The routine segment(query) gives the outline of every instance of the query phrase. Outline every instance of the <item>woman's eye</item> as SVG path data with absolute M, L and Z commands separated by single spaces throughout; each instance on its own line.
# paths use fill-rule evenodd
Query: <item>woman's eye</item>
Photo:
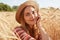
M 30 14 L 31 13 L 27 13 L 26 16 L 29 16 Z
M 32 14 L 34 14 L 34 11 L 32 11 Z

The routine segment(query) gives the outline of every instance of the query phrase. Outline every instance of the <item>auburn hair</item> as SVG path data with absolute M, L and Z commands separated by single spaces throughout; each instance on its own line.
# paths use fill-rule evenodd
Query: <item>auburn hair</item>
M 35 8 L 33 6 L 29 5 L 25 7 L 24 7 L 22 11 L 21 10 L 20 19 L 22 28 L 29 34 L 31 34 L 31 36 L 38 40 L 38 36 L 40 35 L 37 34 L 40 34 L 40 30 L 39 29 L 36 25 L 37 24 L 34 25 L 32 30 L 30 30 L 29 26 L 28 28 L 29 25 L 25 22 L 24 17 L 24 11 L 26 7 L 31 7 Z M 36 10 L 38 14 L 38 12 L 40 10 Z M 33 32 L 30 32 L 31 31 Z

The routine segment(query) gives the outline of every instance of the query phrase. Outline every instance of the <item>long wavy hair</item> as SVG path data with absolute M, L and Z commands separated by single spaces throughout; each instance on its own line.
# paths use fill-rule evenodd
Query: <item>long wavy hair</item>
M 25 7 L 24 7 L 22 11 L 21 10 L 20 19 L 22 28 L 29 34 L 32 34 L 30 35 L 36 39 L 38 39 L 39 34 L 38 36 L 39 33 L 40 35 L 40 30 L 39 29 L 36 25 L 36 23 L 33 27 L 33 29 L 30 29 L 28 24 L 25 22 L 24 17 L 24 11 L 26 7 L 31 7 L 35 8 L 33 6 L 29 5 Z M 36 10 L 38 15 L 39 15 L 39 10 Z

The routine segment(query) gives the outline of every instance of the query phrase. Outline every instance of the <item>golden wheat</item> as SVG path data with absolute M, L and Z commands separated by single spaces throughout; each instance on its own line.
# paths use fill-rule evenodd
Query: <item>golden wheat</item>
M 49 36 L 54 40 L 60 40 L 60 31 L 59 33 L 60 29 L 60 10 L 56 9 L 41 9 L 40 13 L 41 17 L 41 23 L 42 27 L 44 27 Z M 0 12 L 0 40 L 17 40 L 18 39 L 13 32 L 14 27 L 16 27 L 17 25 L 21 25 L 17 23 L 15 19 L 15 16 L 16 12 Z

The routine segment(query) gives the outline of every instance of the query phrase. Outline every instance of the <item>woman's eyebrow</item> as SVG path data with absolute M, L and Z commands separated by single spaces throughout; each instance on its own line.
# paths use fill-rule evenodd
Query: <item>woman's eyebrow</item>
M 38 12 L 35 10 L 31 11 L 34 12 Z

